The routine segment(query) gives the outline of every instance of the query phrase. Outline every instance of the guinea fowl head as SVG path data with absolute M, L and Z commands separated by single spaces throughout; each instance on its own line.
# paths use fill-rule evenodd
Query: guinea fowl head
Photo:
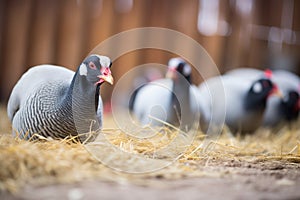
M 272 95 L 276 95 L 281 97 L 282 95 L 276 84 L 275 84 L 269 79 L 263 78 L 254 82 L 251 86 L 247 94 L 246 101 L 246 107 L 247 109 L 260 108 L 265 108 L 266 104 L 267 98 Z
M 87 81 L 94 85 L 99 86 L 104 82 L 109 82 L 107 83 L 113 84 L 113 77 L 112 77 L 110 68 L 112 64 L 110 59 L 107 57 L 93 54 L 86 58 L 82 63 L 79 68 L 79 74 L 86 77 Z
M 300 108 L 300 100 L 298 92 L 292 90 L 288 92 L 287 95 L 285 95 L 281 102 L 282 114 L 284 115 L 285 119 L 291 121 L 289 120 L 294 120 L 298 118 L 298 116 Z
M 170 78 L 174 80 L 175 82 L 178 78 L 178 73 L 182 74 L 189 83 L 191 83 L 191 66 L 184 61 L 183 59 L 179 58 L 173 58 L 169 60 L 168 66 L 168 70 L 166 76 L 168 78 Z

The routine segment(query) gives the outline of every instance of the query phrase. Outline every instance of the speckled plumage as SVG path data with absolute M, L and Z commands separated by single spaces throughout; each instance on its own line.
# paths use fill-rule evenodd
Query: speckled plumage
M 28 139 L 34 134 L 38 134 L 46 137 L 50 136 L 54 138 L 63 138 L 70 135 L 75 136 L 79 133 L 87 133 L 91 130 L 99 130 L 102 126 L 102 102 L 99 96 L 99 85 L 95 84 L 99 79 L 96 75 L 101 75 L 100 69 L 104 68 L 100 64 L 101 56 L 93 55 L 84 60 L 84 69 L 91 70 L 85 75 L 80 75 L 79 71 L 81 66 L 78 69 L 76 73 L 62 67 L 50 65 L 43 65 L 34 67 L 28 70 L 21 78 L 15 86 L 12 92 L 9 100 L 7 109 L 9 118 L 12 121 L 13 135 L 17 134 L 22 138 Z M 87 68 L 92 61 L 98 68 L 92 69 Z M 87 137 L 83 136 L 79 140 L 84 141 Z M 95 103 L 97 105 L 95 110 Z M 104 66 L 107 68 L 110 66 Z

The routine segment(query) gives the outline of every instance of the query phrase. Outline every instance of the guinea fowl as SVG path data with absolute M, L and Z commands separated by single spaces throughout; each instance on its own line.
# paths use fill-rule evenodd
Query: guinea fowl
M 94 55 L 89 55 L 81 64 L 75 72 L 59 66 L 49 65 L 42 65 L 31 68 L 22 76 L 13 89 L 9 99 L 7 108 L 8 116 L 12 123 L 13 131 L 13 135 L 17 135 L 22 138 L 28 139 L 37 134 L 45 137 L 62 138 L 69 136 L 78 136 L 80 141 L 91 140 L 95 137 L 87 134 L 91 131 L 96 131 L 102 127 L 102 100 L 100 96 L 100 87 L 103 82 L 108 82 L 113 85 L 113 80 L 110 69 L 111 65 L 110 59 L 106 56 Z
M 270 95 L 278 92 L 277 86 L 273 84 L 271 80 L 266 77 L 260 78 L 254 81 L 246 79 L 242 77 L 226 75 L 210 78 L 199 86 L 199 91 L 202 99 L 200 111 L 202 115 L 201 120 L 201 125 L 204 131 L 206 131 L 209 124 L 213 126 L 219 126 L 223 124 L 224 121 L 233 133 L 250 133 L 255 131 L 260 126 L 263 119 L 263 115 L 266 105 L 267 99 Z
M 197 107 L 198 105 L 194 94 L 195 90 L 190 84 L 191 82 L 191 68 L 182 58 L 171 58 L 168 64 L 168 70 L 165 78 L 150 82 L 140 87 L 134 97 L 130 100 L 131 104 L 132 112 L 141 124 L 146 125 L 148 124 L 160 126 L 163 124 L 155 119 L 151 119 L 151 116 L 174 125 L 180 125 L 183 130 L 187 130 L 194 124 L 197 113 Z
M 298 118 L 300 107 L 299 88 L 300 90 L 300 80 L 298 76 L 290 72 L 283 70 L 274 70 L 273 73 L 272 79 L 279 87 L 283 94 L 283 98 L 280 99 L 275 97 L 271 97 L 268 101 L 267 109 L 265 113 L 263 125 L 272 127 L 275 126 L 281 127 L 285 122 L 289 123 L 297 120 Z
M 283 98 L 276 96 L 272 96 L 268 98 L 266 112 L 265 110 L 263 124 L 264 126 L 273 127 L 275 126 L 279 128 L 286 122 L 291 122 L 297 120 L 299 114 L 300 104 L 299 94 L 300 84 L 300 80 L 298 76 L 288 71 L 284 70 L 274 70 L 270 77 L 273 82 L 277 85 L 282 93 Z M 227 74 L 233 75 L 246 78 L 251 80 L 255 80 L 256 78 L 261 77 L 264 73 L 264 71 L 254 69 L 243 68 L 230 71 Z

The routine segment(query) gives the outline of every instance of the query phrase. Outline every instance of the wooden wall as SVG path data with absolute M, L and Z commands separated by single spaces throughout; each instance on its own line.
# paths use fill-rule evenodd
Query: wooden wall
M 300 55 L 300 1 L 292 0 L 246 0 L 252 2 L 252 9 L 251 14 L 244 16 L 236 9 L 237 1 L 243 0 L 219 0 L 219 18 L 227 22 L 230 29 L 228 34 L 217 34 L 209 36 L 205 36 L 198 31 L 197 26 L 199 7 L 199 0 L 133 0 L 132 8 L 128 10 L 122 10 L 122 3 L 130 2 L 130 0 L 0 0 L 0 99 L 5 102 L 12 88 L 23 72 L 32 66 L 44 63 L 50 63 L 65 66 L 74 70 L 88 53 L 101 42 L 113 35 L 126 30 L 139 27 L 163 27 L 179 31 L 191 37 L 197 41 L 206 49 L 222 72 L 232 68 L 247 66 L 259 68 L 265 67 L 272 63 L 276 65 L 278 59 L 282 57 L 292 61 L 292 65 L 298 67 L 290 69 L 300 72 L 297 60 Z M 116 60 L 113 65 L 113 72 L 116 79 L 120 78 L 125 72 L 137 65 L 150 62 L 165 63 L 173 54 L 163 51 L 147 49 L 131 52 Z M 294 31 L 295 37 L 292 42 L 286 41 L 279 45 L 271 43 L 268 39 L 269 27 L 285 28 Z M 290 27 L 284 27 L 282 16 L 283 8 L 290 9 L 291 18 L 287 18 L 291 23 Z M 105 87 L 104 95 L 108 98 L 113 87 Z M 201 78 L 196 78 L 196 83 L 200 82 Z M 113 47 L 117 50 L 117 46 Z

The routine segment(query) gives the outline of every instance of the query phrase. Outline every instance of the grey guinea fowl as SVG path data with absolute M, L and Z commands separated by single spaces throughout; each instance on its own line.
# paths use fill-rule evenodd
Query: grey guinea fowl
M 42 65 L 30 68 L 20 79 L 14 87 L 9 99 L 7 108 L 8 116 L 12 123 L 13 135 L 18 135 L 22 138 L 29 139 L 34 134 L 38 134 L 45 137 L 62 138 L 69 136 L 76 136 L 80 133 L 84 134 L 78 138 L 82 141 L 86 140 L 88 135 L 83 135 L 91 130 L 99 130 L 102 126 L 102 100 L 100 96 L 100 85 L 106 81 L 113 85 L 113 80 L 110 69 L 111 65 L 110 59 L 106 56 L 90 55 L 81 64 L 75 72 L 59 66 L 49 65 Z
M 205 132 L 208 127 L 208 124 L 212 123 L 212 125 L 221 125 L 223 121 L 230 128 L 232 132 L 249 133 L 253 132 L 261 125 L 267 100 L 270 95 L 278 92 L 278 88 L 267 78 L 260 78 L 255 80 L 255 81 L 242 77 L 227 75 L 215 77 L 209 79 L 200 85 L 199 89 L 202 101 L 201 106 L 202 122 L 201 124 Z
M 180 58 L 173 58 L 169 60 L 166 78 L 154 81 L 140 87 L 136 93 L 133 99 L 130 100 L 131 104 L 132 112 L 141 124 L 162 125 L 162 124 L 154 119 L 148 118 L 151 116 L 175 125 L 181 125 L 182 129 L 187 130 L 187 128 L 191 127 L 196 117 L 197 107 L 197 103 L 194 92 L 196 90 L 190 85 L 191 79 L 191 67 L 185 61 Z
M 290 122 L 294 121 L 298 118 L 299 110 L 299 94 L 300 80 L 298 76 L 288 71 L 284 70 L 273 70 L 270 75 L 271 80 L 277 85 L 282 93 L 283 98 L 275 95 L 268 98 L 266 110 L 264 114 L 263 125 L 269 127 L 275 127 L 279 128 L 285 124 L 286 122 Z M 262 76 L 266 71 L 244 68 L 234 70 L 230 71 L 227 74 L 233 75 L 250 79 L 254 80 L 257 78 Z

